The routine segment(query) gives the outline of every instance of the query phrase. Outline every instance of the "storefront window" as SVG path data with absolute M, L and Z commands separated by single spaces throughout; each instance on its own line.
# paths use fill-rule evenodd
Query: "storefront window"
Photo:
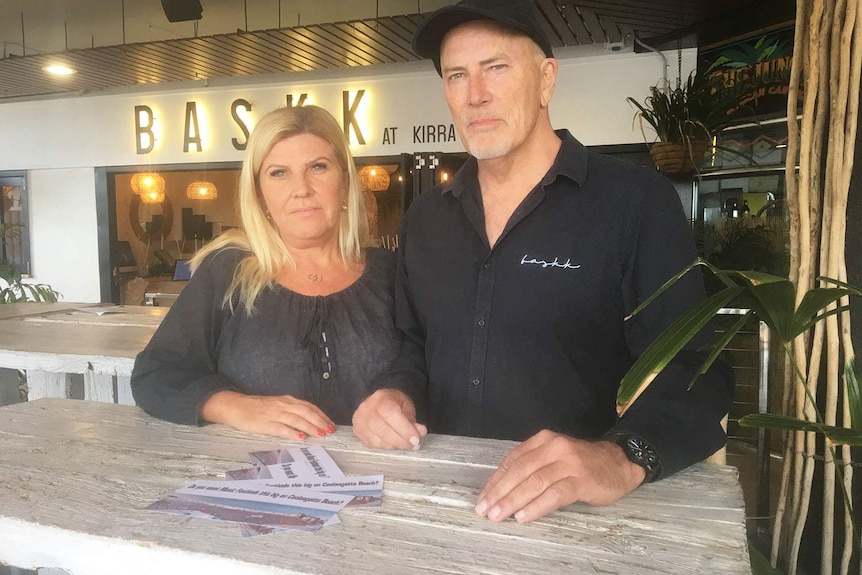
M 29 232 L 28 228 L 27 199 L 24 176 L 0 176 L 0 207 L 0 241 L 0 264 L 11 264 L 20 273 L 26 276 L 30 274 Z

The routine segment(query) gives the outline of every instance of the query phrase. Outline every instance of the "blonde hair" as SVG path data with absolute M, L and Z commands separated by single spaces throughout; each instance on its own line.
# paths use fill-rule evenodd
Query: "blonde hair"
M 193 271 L 210 255 L 225 249 L 241 249 L 252 253 L 241 261 L 221 305 L 233 307 L 233 297 L 237 295 L 249 314 L 253 313 L 255 300 L 261 291 L 272 283 L 285 264 L 295 267 L 295 262 L 282 240 L 276 227 L 267 216 L 259 185 L 259 175 L 264 160 L 276 143 L 296 135 L 311 134 L 326 140 L 332 147 L 335 158 L 344 175 L 347 188 L 346 209 L 340 219 L 338 238 L 340 254 L 345 267 L 362 261 L 364 247 L 368 245 L 368 226 L 362 191 L 348 143 L 341 128 L 329 112 L 319 107 L 310 105 L 299 107 L 286 107 L 273 110 L 260 119 L 248 140 L 239 181 L 238 209 L 242 228 L 224 233 L 196 254 L 191 262 Z

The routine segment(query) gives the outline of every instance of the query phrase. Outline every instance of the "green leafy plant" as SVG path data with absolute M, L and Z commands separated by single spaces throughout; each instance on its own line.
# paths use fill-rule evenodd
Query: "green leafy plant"
M 56 302 L 61 294 L 46 284 L 30 283 L 24 282 L 22 275 L 15 265 L 4 258 L 0 258 L 0 304 L 17 303 L 30 301 L 43 302 Z M 20 238 L 21 224 L 0 223 L 0 241 L 5 246 L 8 240 Z
M 626 99 L 637 108 L 635 119 L 648 124 L 655 131 L 659 141 L 666 143 L 687 144 L 694 142 L 709 142 L 716 131 L 728 122 L 726 114 L 728 103 L 716 92 L 714 93 L 705 75 L 692 72 L 684 83 L 671 90 L 654 86 L 650 87 L 650 94 L 642 104 L 630 96 Z
M 835 287 L 817 287 L 807 291 L 798 307 L 795 303 L 795 286 L 789 279 L 760 272 L 721 270 L 700 258 L 670 279 L 631 314 L 637 314 L 695 267 L 705 266 L 724 284 L 723 288 L 678 318 L 648 347 L 622 379 L 617 396 L 618 411 L 624 413 L 632 403 L 671 360 L 723 307 L 732 306 L 748 310 L 715 338 L 708 347 L 709 352 L 705 361 L 690 383 L 694 385 L 696 378 L 705 373 L 728 343 L 741 329 L 753 314 L 767 324 L 789 356 L 793 357 L 792 343 L 798 336 L 812 328 L 817 321 L 846 310 L 842 305 L 825 312 L 829 306 L 845 296 L 862 296 L 862 290 L 830 278 L 820 278 L 821 281 Z M 801 421 L 782 429 L 796 429 L 813 426 L 809 431 L 819 431 L 837 443 L 856 445 L 862 445 L 862 433 L 847 433 L 847 428 L 830 428 L 819 423 Z M 862 414 L 862 400 L 856 391 L 850 395 L 860 403 L 854 408 L 853 414 Z M 852 357 L 849 362 L 848 381 L 855 382 Z M 757 423 L 761 416 L 749 416 L 740 423 Z M 788 422 L 781 416 L 766 418 L 776 422 Z M 815 398 L 809 397 L 812 407 L 817 410 Z
M 753 315 L 766 323 L 788 356 L 814 415 L 813 420 L 768 413 L 748 415 L 739 420 L 742 426 L 789 431 L 814 432 L 828 439 L 825 444 L 835 462 L 839 459 L 834 445 L 862 446 L 862 397 L 853 358 L 847 358 L 844 370 L 850 413 L 850 427 L 839 427 L 825 424 L 816 399 L 806 384 L 806 377 L 798 368 L 793 349 L 794 340 L 825 318 L 847 310 L 839 301 L 846 296 L 862 296 L 862 290 L 837 280 L 821 277 L 819 281 L 829 287 L 816 287 L 808 291 L 796 306 L 796 287 L 789 279 L 755 271 L 728 271 L 719 269 L 701 258 L 669 280 L 631 314 L 637 314 L 687 273 L 698 266 L 705 266 L 720 280 L 724 287 L 674 321 L 643 353 L 621 381 L 617 397 L 618 413 L 623 414 L 671 360 L 723 307 L 730 306 L 747 309 L 747 313 L 737 318 L 706 347 L 707 357 L 689 384 L 696 385 L 696 379 L 705 372 L 731 340 Z M 842 465 L 834 468 L 841 478 L 838 484 L 843 491 L 844 503 L 852 520 L 852 500 L 844 484 Z M 855 528 L 857 540 L 860 532 Z
M 695 70 L 675 88 L 650 86 L 650 94 L 642 103 L 631 97 L 626 98 L 636 109 L 634 120 L 640 122 L 641 130 L 646 141 L 645 122 L 655 131 L 658 141 L 650 147 L 650 152 L 658 168 L 670 174 L 688 174 L 699 171 L 698 167 L 702 162 L 706 151 L 710 149 L 712 154 L 720 150 L 740 157 L 752 164 L 756 164 L 753 158 L 739 151 L 719 145 L 715 137 L 719 130 L 737 116 L 740 108 L 736 97 L 726 90 L 718 90 L 711 83 L 708 75 Z

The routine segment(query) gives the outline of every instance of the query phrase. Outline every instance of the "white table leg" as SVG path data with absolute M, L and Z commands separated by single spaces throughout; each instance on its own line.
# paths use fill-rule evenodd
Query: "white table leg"
M 97 374 L 92 371 L 86 371 L 84 374 L 84 399 L 91 401 L 95 401 L 109 403 L 115 403 L 115 396 L 113 386 L 113 376 L 105 374 Z
M 28 400 L 33 400 L 47 397 L 58 398 L 70 398 L 70 391 L 71 375 L 67 373 L 57 373 L 31 369 L 27 371 Z
M 129 405 L 133 406 L 136 405 L 135 401 L 133 397 L 130 385 L 130 376 L 117 376 L 117 403 L 124 405 Z

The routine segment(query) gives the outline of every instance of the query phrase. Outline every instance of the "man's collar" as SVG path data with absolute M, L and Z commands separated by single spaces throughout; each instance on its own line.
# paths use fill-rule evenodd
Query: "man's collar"
M 588 162 L 588 153 L 586 147 L 571 135 L 566 128 L 554 131 L 562 142 L 553 164 L 540 183 L 544 186 L 554 182 L 558 176 L 565 176 L 582 187 L 587 178 Z M 455 197 L 459 197 L 467 189 L 478 186 L 478 163 L 474 157 L 470 157 L 453 177 L 443 184 L 441 190 L 443 194 L 450 193 Z
M 565 129 L 555 130 L 562 143 L 553 164 L 542 181 L 542 185 L 547 185 L 556 180 L 559 175 L 565 176 L 582 187 L 587 180 L 588 162 L 588 152 L 585 146 L 576 139 Z

